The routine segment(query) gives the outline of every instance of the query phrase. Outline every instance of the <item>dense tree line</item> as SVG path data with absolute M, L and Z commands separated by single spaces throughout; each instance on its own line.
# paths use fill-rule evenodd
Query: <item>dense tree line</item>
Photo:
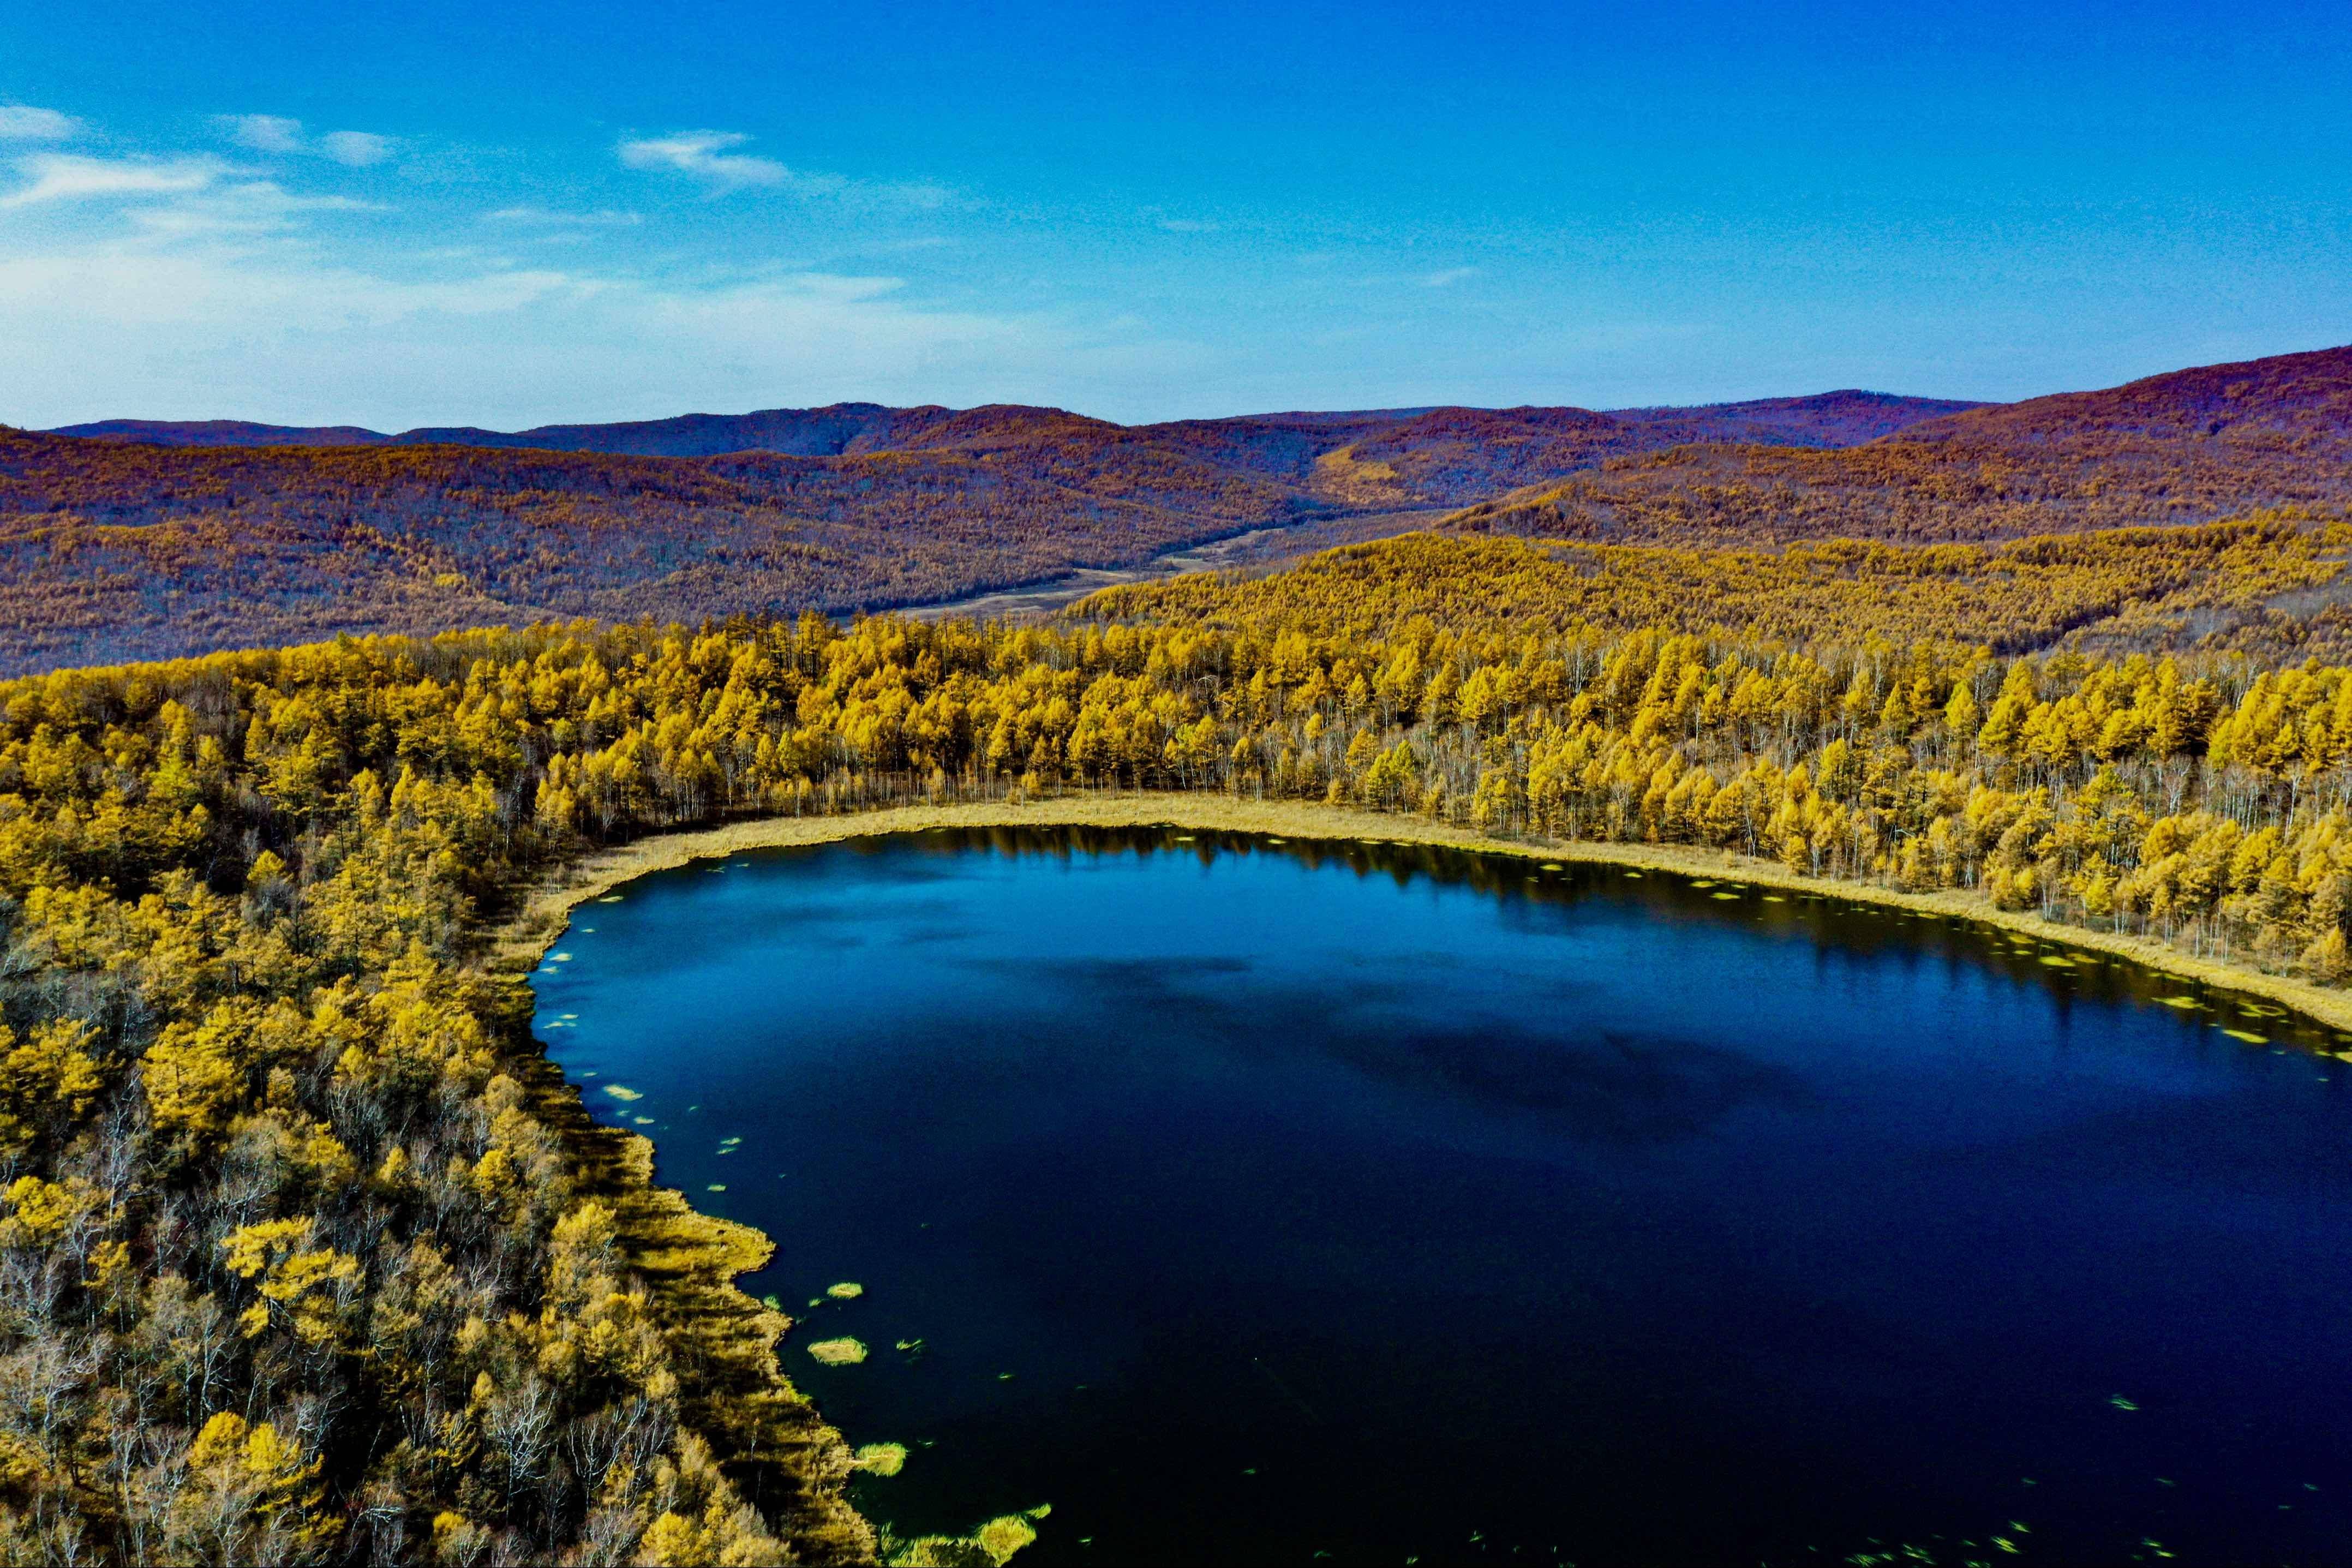
M 1794 643 L 1943 640 L 2018 653 L 2061 643 L 2108 652 L 2192 647 L 2352 654 L 2337 608 L 2350 526 L 2289 510 L 2200 526 L 2040 537 L 1998 545 L 1900 546 L 1844 539 L 1769 552 L 1531 542 L 1437 531 L 1328 552 L 1279 574 L 1234 581 L 1197 574 L 1101 592 L 1081 612 L 1103 619 L 1164 619 L 1269 634 L 1294 628 L 1347 639 L 1379 633 L 1419 614 L 1455 629 L 1665 626 L 1686 632 Z
M 2006 658 L 1947 642 L 1775 645 L 1675 632 L 1444 626 L 1424 616 L 1344 634 L 1252 611 L 1236 602 L 1150 624 L 737 623 L 690 630 L 588 626 L 360 641 L 28 678 L 0 691 L 0 1548 L 15 1557 L 694 1563 L 859 1557 L 872 1543 L 837 1498 L 845 1460 L 763 1358 L 782 1320 L 740 1319 L 730 1362 L 709 1338 L 725 1314 L 653 1266 L 628 1193 L 526 1036 L 520 988 L 485 963 L 484 932 L 520 878 L 591 843 L 742 814 L 835 811 L 914 798 L 1007 798 L 1095 785 L 1208 789 L 1415 812 L 1505 835 L 1717 846 L 1823 877 L 1974 890 L 1999 907 L 2142 932 L 2332 984 L 2352 973 L 2352 668 L 2071 652 Z

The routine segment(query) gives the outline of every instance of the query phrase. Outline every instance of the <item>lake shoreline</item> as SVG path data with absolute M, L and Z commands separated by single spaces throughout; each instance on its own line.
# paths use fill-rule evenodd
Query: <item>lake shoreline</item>
M 1683 846 L 1580 841 L 1555 843 L 1496 837 L 1419 816 L 1300 802 L 1249 799 L 1209 792 L 1075 792 L 1041 799 L 898 806 L 822 816 L 751 817 L 710 827 L 649 836 L 567 862 L 530 889 L 515 913 L 494 929 L 493 963 L 513 968 L 530 968 L 555 940 L 572 908 L 637 877 L 750 850 L 806 846 L 937 828 L 1171 826 L 1302 839 L 1408 843 L 1526 859 L 1619 866 L 1804 892 L 1917 914 L 1968 920 L 2048 942 L 2119 957 L 2177 979 L 2251 995 L 2283 1005 L 2345 1035 L 2352 1035 L 2352 994 L 2235 963 L 2193 957 L 2161 941 L 2049 921 L 2034 912 L 2002 910 L 1974 891 L 1953 889 L 1919 893 L 1791 872 L 1776 861 Z
M 1991 910 L 1968 893 L 1909 894 L 1799 876 L 1780 866 L 1696 848 L 1650 845 L 1552 845 L 1490 839 L 1477 833 L 1411 816 L 1316 805 L 1260 801 L 1208 794 L 1078 792 L 1046 800 L 903 806 L 824 816 L 748 819 L 704 829 L 657 835 L 577 859 L 540 884 L 506 930 L 512 939 L 505 956 L 516 960 L 542 950 L 567 929 L 567 918 L 580 904 L 592 904 L 585 924 L 606 929 L 603 939 L 634 953 L 661 952 L 665 943 L 685 942 L 692 952 L 732 945 L 735 927 L 723 921 L 705 930 L 682 922 L 671 900 L 683 889 L 690 897 L 709 897 L 725 889 L 738 916 L 748 907 L 770 908 L 771 888 L 738 887 L 739 876 L 714 879 L 700 873 L 754 849 L 813 847 L 861 839 L 892 839 L 921 859 L 919 844 L 933 842 L 944 852 L 959 842 L 950 837 L 932 842 L 906 837 L 931 831 L 972 831 L 971 847 L 985 850 L 987 831 L 1006 826 L 1025 830 L 1019 843 L 1051 849 L 1053 840 L 1031 841 L 1025 834 L 1079 828 L 1146 830 L 1133 839 L 1107 835 L 1097 845 L 1108 858 L 1141 868 L 1153 865 L 1190 887 L 1185 856 L 1173 851 L 1196 848 L 1204 860 L 1217 848 L 1249 847 L 1209 837 L 1228 834 L 1265 840 L 1286 840 L 1308 865 L 1353 866 L 1360 875 L 1338 879 L 1341 885 L 1367 884 L 1384 892 L 1390 878 L 1366 874 L 1366 857 L 1335 853 L 1353 844 L 1421 846 L 1497 857 L 1486 864 L 1501 875 L 1477 874 L 1475 885 L 1507 896 L 1513 890 L 1508 867 L 1521 865 L 1534 883 L 1539 868 L 1556 861 L 1544 882 L 1559 888 L 1558 865 L 1611 866 L 1716 883 L 1721 897 L 1731 886 L 1819 895 L 1918 917 L 1982 920 L 1986 937 L 2009 932 L 2079 949 L 2109 952 L 2158 972 L 2179 975 L 2185 964 L 2147 963 L 2128 939 L 2096 940 L 2105 933 L 2080 931 L 2042 921 L 2034 913 Z M 635 1156 L 625 1174 L 632 1188 L 649 1189 L 633 1208 L 658 1200 L 663 1227 L 671 1244 L 694 1243 L 709 1260 L 696 1276 L 654 1275 L 648 1279 L 661 1317 L 677 1321 L 681 1301 L 705 1327 L 723 1327 L 731 1337 L 758 1342 L 763 1353 L 752 1357 L 781 1399 L 805 1411 L 804 1451 L 829 1482 L 857 1465 L 848 1442 L 830 1422 L 843 1419 L 856 1431 L 860 1422 L 883 1435 L 901 1436 L 909 1429 L 905 1420 L 877 1425 L 873 1413 L 824 1380 L 825 1374 L 799 1357 L 828 1331 L 806 1328 L 793 1335 L 795 1315 L 762 1306 L 745 1291 L 739 1270 L 753 1270 L 773 1260 L 777 1243 L 803 1268 L 841 1240 L 784 1211 L 741 1210 L 741 1219 L 708 1218 L 697 1211 L 700 1202 L 743 1203 L 742 1197 L 708 1201 L 701 1194 L 706 1175 L 698 1172 L 690 1135 L 661 1130 L 664 1168 L 658 1181 L 653 1173 L 653 1144 L 638 1133 L 609 1129 L 604 1136 L 624 1138 Z M 936 1510 L 927 1514 L 914 1499 L 902 1503 L 915 1512 L 900 1514 L 901 1501 L 887 1491 L 867 1491 L 854 1503 L 844 1490 L 830 1495 L 858 1511 L 875 1531 L 885 1561 L 908 1544 L 886 1521 L 937 1523 Z M 767 871 L 751 873 L 759 881 L 798 875 L 866 874 L 862 854 L 800 866 L 798 858 L 769 864 Z M 580 1102 L 580 1086 L 566 1081 L 562 1070 L 542 1050 L 544 1091 L 569 1101 L 572 1125 L 592 1121 L 593 1110 Z M 620 885 L 653 873 L 691 868 L 698 872 L 685 884 L 665 881 L 662 895 L 643 894 Z M 807 950 L 810 930 L 833 932 L 838 923 L 818 907 L 806 912 L 821 924 L 781 932 L 773 940 L 790 949 Z M 2248 1062 L 2299 1084 L 2308 1071 L 2259 1050 L 2246 1054 Z M 657 1035 L 648 1060 L 677 1061 L 695 1056 L 693 1043 Z M 2246 976 L 2213 964 L 2215 984 L 2242 994 L 2257 994 L 2247 981 L 2276 977 Z M 1150 830 L 1161 828 L 1202 834 L 1199 845 L 1167 846 L 1169 853 L 1154 854 L 1162 843 Z M 652 1233 L 625 1220 L 623 1239 L 634 1263 Z M 585 1001 L 558 1001 L 564 981 L 541 986 L 543 1008 L 577 1005 L 593 1018 Z M 1394 868 L 1402 884 L 1417 857 L 1373 858 L 1373 870 Z M 985 1488 L 984 1505 L 1002 1508 L 1031 1500 L 1034 1495 L 998 1495 Z M 602 967 L 593 935 L 577 956 L 591 972 Z M 2127 987 L 2140 1000 L 2164 1000 L 2165 985 L 2147 992 L 2142 978 Z M 887 1217 L 859 1216 L 858 1237 L 887 1228 Z M 865 1147 L 888 1150 L 894 1132 L 885 1128 L 873 1130 Z M 887 946 L 872 949 L 884 975 L 898 972 Z M 617 889 L 626 892 L 628 903 L 596 909 L 592 900 L 610 897 Z M 1947 1028 L 1965 1037 L 1971 1031 L 1969 1019 L 1947 1015 Z M 850 1267 L 820 1276 L 871 1279 L 852 1259 Z M 1752 923 L 1733 904 L 1726 930 Z M 2303 1014 L 2316 1011 L 2291 993 L 2281 1000 Z M 1847 917 L 1827 912 L 1798 918 L 1838 924 Z M 1639 911 L 1659 907 L 1652 898 L 1639 897 L 1627 907 Z M 662 1100 L 661 1087 L 630 1074 L 628 1083 L 656 1089 L 655 1100 Z M 1433 867 L 1450 884 L 1460 863 Z M 1809 959 L 1801 948 L 1782 962 L 1801 967 Z M 975 909 L 992 910 L 1003 905 L 992 893 Z M 2233 1061 L 2237 1057 L 2214 1037 L 2208 1043 Z M 744 1125 L 755 1147 L 761 1144 L 757 1125 Z M 617 1069 L 612 1062 L 598 1060 L 608 1080 Z M 2095 984 L 2087 995 L 2107 996 L 2105 984 Z M 2161 1022 L 2149 1026 L 2155 1030 L 2150 1039 L 2169 1034 Z M 831 1394 L 844 1399 L 839 1411 L 828 1409 Z M 1744 906 L 1752 917 L 1758 905 L 1750 893 Z M 593 1079 L 584 1088 L 603 1105 Z M 1766 947 L 1787 952 L 1786 942 L 1766 942 Z M 2004 944 L 1994 942 L 1987 952 L 1997 956 Z M 918 1030 L 928 1037 L 946 1037 L 938 1031 Z M 1213 989 L 1221 984 L 1213 974 L 1203 983 Z M 855 930 L 855 915 L 844 913 L 845 924 Z M 2191 973 L 2189 983 L 2201 983 L 2208 977 Z M 2029 991 L 2037 989 L 2030 977 L 2021 984 Z M 1662 907 L 1684 907 L 1678 897 Z M 1827 1006 L 1853 1006 L 1832 998 Z M 1897 1058 L 1910 1061 L 1915 1054 L 1905 1050 Z M 2294 990 L 2317 990 L 2296 982 Z M 2137 1035 L 2117 1037 L 2137 1044 Z

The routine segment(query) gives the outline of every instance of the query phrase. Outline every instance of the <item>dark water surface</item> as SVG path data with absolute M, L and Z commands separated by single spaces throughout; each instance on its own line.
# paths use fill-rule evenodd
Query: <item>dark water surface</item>
M 602 1116 L 655 1137 L 662 1181 L 778 1238 L 777 1264 L 745 1283 L 799 1316 L 785 1363 L 851 1442 L 908 1444 L 905 1473 L 856 1483 L 860 1506 L 907 1536 L 1051 1503 L 1023 1563 L 1823 1561 L 1908 1542 L 1952 1560 L 2099 1561 L 2270 1562 L 2352 1561 L 2352 1066 L 2309 1053 L 2343 1043 L 2237 998 L 1970 924 L 1601 867 L 1551 871 L 1453 852 L 1139 832 L 930 834 L 758 854 L 649 877 L 583 909 L 539 976 L 541 1034 Z M 803 1347 L 845 1334 L 873 1348 L 864 1365 L 819 1367 Z M 866 1294 L 805 1309 L 840 1280 Z

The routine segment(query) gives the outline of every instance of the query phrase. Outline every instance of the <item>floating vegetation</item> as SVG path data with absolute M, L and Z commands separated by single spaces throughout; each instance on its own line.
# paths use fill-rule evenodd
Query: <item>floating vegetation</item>
M 1561 863 L 1544 863 L 1540 868 L 1543 871 L 1556 873 L 1562 872 L 1565 868 Z
M 706 1189 L 707 1193 L 722 1194 L 728 1190 L 724 1184 L 709 1184 Z
M 2200 1005 L 2194 997 L 2179 996 L 2171 996 L 2158 999 L 2161 1005 L 2180 1009 L 2193 1009 Z
M 925 1342 L 920 1336 L 909 1339 L 903 1339 L 896 1342 L 894 1349 L 901 1352 L 919 1352 L 925 1349 Z
M 867 1357 L 867 1348 L 863 1342 L 849 1336 L 812 1342 L 807 1348 L 809 1355 L 824 1365 L 849 1365 L 862 1363 Z
M 1626 878 L 1638 880 L 1643 877 L 1643 873 L 1637 870 L 1630 870 L 1623 873 Z
M 634 1102 L 644 1098 L 642 1092 L 620 1084 L 615 1083 L 603 1086 L 603 1092 L 625 1102 Z
M 892 1477 L 900 1473 L 904 1468 L 908 1450 L 904 1445 L 896 1443 L 877 1443 L 861 1446 L 854 1453 L 852 1463 L 854 1468 L 881 1477 Z
M 1784 903 L 1788 900 L 1781 895 L 1768 894 L 1763 897 L 1762 901 L 1775 903 Z
M 653 1125 L 656 1121 L 655 1117 L 639 1115 L 632 1118 L 634 1123 L 637 1125 Z
M 1004 1516 L 987 1521 L 975 1531 L 974 1539 L 993 1562 L 1002 1565 L 1023 1548 L 1034 1542 L 1038 1538 L 1031 1519 L 1044 1517 L 1048 1510 L 1042 1506 L 1025 1513 Z
M 573 955 L 568 952 L 558 951 L 550 955 L 550 962 L 556 963 L 569 962 Z
M 1172 842 L 1181 843 L 1190 843 L 1194 842 L 1193 836 L 1176 836 Z
M 2140 1407 L 2134 1402 L 2122 1394 L 2115 1394 L 2110 1397 L 2109 1403 L 2116 1409 L 2127 1412 L 2137 1412 Z
M 845 1281 L 827 1286 L 825 1295 L 836 1300 L 854 1300 L 863 1295 L 865 1289 L 861 1283 Z
M 2066 968 L 2076 967 L 2076 961 L 2069 956 L 2054 955 L 2042 955 L 2038 962 L 2046 966 Z
M 999 1568 L 1037 1538 L 1032 1520 L 1044 1518 L 1051 1510 L 1042 1505 L 1024 1513 L 1003 1516 L 982 1523 L 969 1536 L 929 1536 L 908 1542 L 886 1557 L 890 1568 L 975 1568 L 982 1560 Z
M 1710 889 L 1717 885 L 1713 879 L 1693 879 L 1690 885 L 1696 889 Z
M 597 898 L 596 902 L 608 904 L 625 901 L 623 895 L 612 894 Z
M 762 1304 L 772 1310 L 782 1312 L 782 1309 L 780 1298 L 773 1294 L 768 1294 L 761 1298 Z
M 1737 892 L 1724 891 L 1716 891 L 1710 896 L 1716 900 L 1738 900 L 1739 896 Z
M 2270 1043 L 2267 1037 L 2246 1030 L 2231 1028 L 2226 1028 L 2221 1031 L 2230 1037 L 2250 1045 L 2266 1045 Z

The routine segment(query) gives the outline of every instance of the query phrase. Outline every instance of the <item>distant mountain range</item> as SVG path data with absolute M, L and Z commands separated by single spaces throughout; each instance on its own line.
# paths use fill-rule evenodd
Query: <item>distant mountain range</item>
M 803 457 L 856 457 L 887 451 L 931 449 L 1024 432 L 1201 445 L 1235 454 L 1246 467 L 1297 468 L 1297 460 L 1368 438 L 1411 449 L 1424 431 L 1477 432 L 1524 438 L 1536 432 L 1594 440 L 1605 433 L 1625 446 L 1723 440 L 1837 447 L 1858 444 L 1926 419 L 1982 406 L 1974 403 L 1841 390 L 1819 395 L 1703 406 L 1628 409 L 1601 414 L 1578 408 L 1420 408 L 1329 413 L 1297 412 L 1126 427 L 1048 408 L 1003 405 L 960 411 L 932 405 L 902 409 L 862 402 L 727 416 L 695 414 L 649 421 L 546 426 L 509 433 L 467 426 L 420 427 L 391 435 L 357 426 L 285 426 L 235 420 L 165 421 L 117 418 L 60 427 L 47 434 L 174 447 L 215 447 L 453 445 L 651 457 L 708 457 L 755 450 Z
M 868 404 L 527 430 L 293 428 L 230 422 L 107 421 L 42 433 L 0 429 L 0 671 L 293 640 L 342 631 L 415 630 L 557 616 L 696 618 L 814 608 L 835 612 L 936 603 L 1092 571 L 1135 572 L 1171 552 L 1244 535 L 1259 559 L 1419 525 L 1592 538 L 1754 543 L 1833 534 L 1895 539 L 1996 538 L 2129 522 L 2199 521 L 2265 504 L 2352 500 L 2352 349 L 2154 376 L 2121 388 L 1995 406 L 1853 391 L 1690 408 L 1432 408 L 1276 414 L 1126 426 L 1045 407 L 891 408 Z

